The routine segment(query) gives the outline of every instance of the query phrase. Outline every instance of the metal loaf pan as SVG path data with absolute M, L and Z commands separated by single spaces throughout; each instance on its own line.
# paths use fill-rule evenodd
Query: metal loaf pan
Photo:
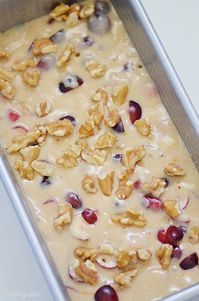
M 175 124 L 193 159 L 198 169 L 199 166 L 199 119 L 186 93 L 153 28 L 140 1 L 138 0 L 111 0 L 125 26 L 129 35 L 136 47 L 144 64 L 155 83 L 159 92 L 163 102 Z M 69 301 L 70 299 L 57 272 L 56 268 L 40 235 L 29 211 L 24 202 L 24 197 L 21 192 L 19 186 L 9 165 L 2 147 L 0 145 L 0 161 L 1 179 L 7 191 L 28 239 L 37 258 L 39 264 L 45 276 L 49 286 L 56 301 Z M 0 31 L 2 32 L 15 25 L 25 22 L 49 12 L 52 6 L 60 2 L 56 0 L 0 0 Z M 164 299 L 166 301 L 199 301 L 199 284 L 197 284 Z

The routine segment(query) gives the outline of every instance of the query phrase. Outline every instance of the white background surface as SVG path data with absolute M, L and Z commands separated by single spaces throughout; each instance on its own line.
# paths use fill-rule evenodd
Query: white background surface
M 198 73 L 199 67 L 199 37 L 198 33 L 199 23 L 199 0 L 142 0 L 154 26 L 176 69 L 183 82 L 186 89 L 199 113 L 199 91 L 198 87 L 199 77 Z M 26 240 L 23 232 L 7 196 L 0 182 L 1 209 L 0 210 L 0 237 L 1 241 L 0 248 L 0 301 L 19 301 L 23 300 L 30 301 L 34 300 L 39 301 L 52 301 L 53 299 L 42 275 L 32 252 Z

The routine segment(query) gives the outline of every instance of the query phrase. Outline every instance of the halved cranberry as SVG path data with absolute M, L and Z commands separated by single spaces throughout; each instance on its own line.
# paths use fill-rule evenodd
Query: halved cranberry
M 65 115 L 58 120 L 65 120 L 66 119 L 71 121 L 74 126 L 77 125 L 76 119 L 72 116 L 70 115 Z
M 166 230 L 164 229 L 160 229 L 158 232 L 157 237 L 160 242 L 164 244 L 167 244 L 168 242 L 166 238 Z
M 79 195 L 78 195 L 74 192 L 69 192 L 66 197 L 66 201 L 70 203 L 74 209 L 78 209 L 82 207 L 82 201 Z
M 53 182 L 52 181 L 51 177 L 47 176 L 44 176 L 42 179 L 41 184 L 44 185 L 48 186 L 49 185 Z
M 180 259 L 182 255 L 182 253 L 183 253 L 181 248 L 178 246 L 174 248 L 172 254 L 172 258 L 175 258 Z
M 134 185 L 135 189 L 139 189 L 141 186 L 141 180 L 138 180 L 134 182 Z
M 123 155 L 119 153 L 115 155 L 113 155 L 113 159 L 119 161 L 121 161 L 123 157 Z
M 83 81 L 79 76 L 71 74 L 67 74 L 63 80 L 63 81 L 59 83 L 59 88 L 62 93 L 66 93 L 82 85 L 83 83 Z
M 93 209 L 88 208 L 86 209 L 82 212 L 82 216 L 88 224 L 95 224 L 95 223 L 97 220 L 97 216 L 95 212 L 96 211 L 91 210 Z
M 147 194 L 144 196 L 146 201 L 145 206 L 147 208 L 149 208 L 155 211 L 158 210 L 162 209 L 162 202 L 159 198 L 155 197 L 151 194 Z
M 95 296 L 95 301 L 119 301 L 118 295 L 117 294 L 115 290 L 112 286 L 108 285 L 105 285 L 101 287 L 96 291 Z
M 180 267 L 184 270 L 192 269 L 193 268 L 198 265 L 198 257 L 197 253 L 193 253 L 183 259 L 180 263 Z
M 135 121 L 140 119 L 142 115 L 142 109 L 140 105 L 135 101 L 131 100 L 130 102 L 129 100 L 129 113 L 130 119 L 133 125 L 135 122 Z
M 17 129 L 18 131 L 18 129 L 22 130 L 26 132 L 29 132 L 29 130 L 26 126 L 22 124 L 17 124 L 19 125 L 13 126 L 13 129 Z
M 55 56 L 54 56 L 50 54 L 43 56 L 39 61 L 37 64 L 37 67 L 44 71 L 47 71 L 55 66 L 56 59 Z
M 50 39 L 52 42 L 58 44 L 62 42 L 64 38 L 64 29 L 62 29 L 58 31 L 51 36 Z
M 124 133 L 125 132 L 124 127 L 122 120 L 121 118 L 120 120 L 112 129 L 117 132 L 120 133 Z
M 174 247 L 178 246 L 178 244 L 182 239 L 184 235 L 184 234 L 181 228 L 179 227 L 173 226 L 169 226 L 169 227 L 166 232 L 166 239 L 170 245 L 172 245 Z
M 12 109 L 8 111 L 8 116 L 9 120 L 13 122 L 17 121 L 20 117 L 20 113 L 17 111 Z
M 89 36 L 87 36 L 83 38 L 83 44 L 90 47 L 92 46 L 94 42 L 92 38 Z
M 102 35 L 110 31 L 111 27 L 111 22 L 107 15 L 98 11 L 96 11 L 95 14 L 91 15 L 88 20 L 88 29 L 95 33 L 95 34 Z

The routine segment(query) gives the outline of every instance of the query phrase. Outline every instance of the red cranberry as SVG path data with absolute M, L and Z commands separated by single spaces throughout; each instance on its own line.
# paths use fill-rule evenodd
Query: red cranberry
M 42 185 L 46 185 L 47 186 L 51 184 L 52 182 L 51 178 L 48 176 L 44 176 L 42 179 L 41 183 Z
M 120 120 L 112 129 L 116 132 L 120 133 L 124 133 L 125 132 L 123 123 L 121 119 Z
M 184 270 L 192 269 L 193 268 L 198 265 L 198 257 L 197 253 L 193 253 L 183 259 L 180 263 L 180 267 Z
M 140 105 L 136 102 L 132 100 L 130 101 L 129 102 L 129 113 L 130 119 L 133 125 L 135 122 L 135 121 L 140 119 L 142 115 L 142 109 Z
M 166 234 L 166 238 L 169 244 L 173 246 L 174 247 L 176 247 L 178 244 L 182 239 L 184 235 L 184 234 L 181 228 L 179 227 L 173 226 L 171 226 L 167 229 Z
M 134 185 L 135 189 L 139 189 L 141 186 L 141 180 L 136 180 L 138 181 L 135 181 Z
M 95 224 L 95 223 L 97 220 L 97 216 L 95 212 L 96 211 L 91 210 L 93 209 L 88 208 L 86 209 L 82 212 L 82 216 L 88 224 Z
M 18 111 L 14 110 L 10 109 L 12 110 L 9 110 L 8 115 L 9 120 L 13 122 L 17 121 L 20 117 L 20 113 Z
M 174 248 L 172 253 L 172 257 L 175 258 L 180 259 L 182 255 L 182 249 L 178 246 Z
M 72 116 L 70 115 L 65 115 L 59 119 L 61 120 L 65 120 L 66 119 L 70 121 L 71 121 L 74 126 L 77 125 L 76 119 Z
M 70 203 L 74 209 L 78 209 L 82 207 L 82 202 L 79 196 L 80 195 L 75 194 L 77 193 L 71 192 L 69 193 L 68 193 L 66 197 L 66 201 Z
M 162 209 L 162 202 L 159 198 L 155 197 L 151 194 L 147 194 L 144 196 L 146 200 L 146 208 L 149 208 L 155 211 L 158 210 Z
M 164 244 L 167 244 L 168 242 L 166 238 L 166 230 L 164 229 L 160 229 L 158 232 L 157 237 L 160 242 Z
M 96 291 L 95 296 L 95 301 L 119 301 L 118 295 L 117 294 L 114 288 L 109 285 L 105 285 L 101 287 Z

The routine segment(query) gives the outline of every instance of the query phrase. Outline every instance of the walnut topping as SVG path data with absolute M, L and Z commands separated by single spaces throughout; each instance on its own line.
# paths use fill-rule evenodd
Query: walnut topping
M 51 17 L 58 21 L 65 21 L 67 18 L 67 14 L 69 10 L 70 7 L 67 5 L 63 3 L 62 3 L 57 6 L 51 11 L 50 16 Z
M 76 12 L 78 16 L 81 8 L 79 4 L 75 3 L 71 5 L 70 6 L 68 10 L 67 11 L 68 16 L 69 15 L 74 12 Z
M 6 50 L 2 48 L 0 48 L 0 59 L 9 59 L 10 57 L 10 53 Z
M 59 137 L 66 137 L 70 135 L 72 133 L 73 129 L 73 125 L 71 121 L 67 120 L 57 120 L 59 121 L 52 122 L 47 124 L 46 127 L 49 134 L 49 135 Z
M 20 150 L 21 155 L 23 156 L 23 160 L 28 162 L 29 163 L 30 163 L 37 159 L 40 153 L 40 147 L 36 145 L 37 146 L 29 146 L 24 148 Z
M 41 77 L 41 73 L 38 69 L 34 68 L 30 68 L 32 69 L 28 69 L 22 73 L 22 78 L 25 84 L 26 84 L 31 87 L 37 87 L 39 83 Z
M 50 164 L 46 162 L 40 161 L 39 161 L 36 160 L 31 163 L 31 167 L 37 172 L 43 176 L 52 176 L 54 172 L 54 167 Z
M 82 159 L 89 164 L 96 165 L 100 166 L 103 165 L 107 157 L 107 152 L 104 150 L 95 150 L 87 148 L 86 148 L 82 151 L 81 155 Z
M 129 180 L 127 173 L 122 173 L 119 179 L 119 186 L 116 192 L 117 197 L 120 199 L 124 199 L 124 200 L 128 198 L 130 196 L 134 189 L 134 184 L 133 182 Z
M 88 193 L 90 193 L 95 194 L 97 191 L 97 189 L 95 185 L 95 181 L 94 177 L 91 176 L 91 175 L 87 175 L 83 178 L 82 182 L 82 186 L 84 190 Z
M 89 137 L 93 135 L 94 135 L 95 131 L 95 124 L 93 120 L 91 119 L 87 120 L 84 124 L 83 123 L 79 129 L 79 136 L 81 139 Z
M 123 105 L 126 101 L 126 100 L 128 93 L 129 90 L 127 85 L 125 84 L 126 85 L 117 86 L 113 88 L 112 94 L 112 98 L 115 104 L 118 105 Z
M 71 204 L 64 202 L 59 202 L 58 205 L 58 217 L 54 219 L 54 220 L 53 224 L 57 231 L 62 231 L 65 226 L 66 225 L 71 224 L 73 216 L 73 209 L 71 205 Z
M 98 279 L 98 275 L 97 270 L 94 264 L 89 260 L 88 260 L 85 262 L 79 261 L 79 265 L 75 268 L 75 271 L 78 276 L 83 279 L 83 281 L 92 285 L 98 284 L 97 283 Z
M 69 44 L 66 48 L 62 55 L 60 56 L 59 57 L 57 61 L 57 67 L 61 68 L 65 66 L 66 64 L 70 59 L 72 55 L 75 51 L 75 49 L 73 45 L 71 44 Z
M 12 99 L 16 94 L 16 90 L 8 81 L 2 80 L 0 78 L 0 93 L 5 97 L 9 99 Z
M 95 125 L 98 126 L 99 126 L 104 117 L 104 107 L 102 103 L 99 103 L 95 105 L 90 108 L 88 112 L 89 112 L 90 118 L 93 120 Z
M 13 79 L 13 73 L 9 71 L 2 67 L 0 67 L 0 80 L 3 80 L 9 82 Z
M 126 148 L 124 151 L 122 162 L 126 168 L 128 172 L 133 172 L 137 163 L 140 161 L 141 161 L 145 154 L 145 149 L 143 145 L 138 147 L 133 149 L 134 148 Z
M 68 149 L 70 150 L 67 150 L 62 154 L 60 158 L 57 159 L 57 163 L 64 166 L 66 168 L 72 168 L 77 166 L 78 164 L 78 157 L 76 153 L 72 150 Z
M 38 56 L 44 54 L 52 53 L 57 51 L 57 45 L 52 42 L 49 38 L 42 38 L 34 41 L 33 46 L 33 55 Z
M 191 226 L 188 231 L 188 238 L 190 243 L 195 244 L 199 242 L 199 227 L 195 226 Z
M 97 250 L 93 248 L 79 247 L 74 250 L 74 254 L 79 258 L 84 261 L 89 260 L 93 262 L 95 262 L 97 255 Z
M 156 255 L 158 258 L 163 269 L 168 269 L 168 267 L 169 267 L 172 255 L 173 248 L 172 246 L 168 244 L 165 244 L 163 245 L 157 250 Z
M 12 69 L 15 71 L 23 72 L 24 71 L 28 68 L 30 67 L 32 68 L 36 67 L 37 63 L 37 60 L 34 58 L 26 58 L 28 59 L 19 60 L 15 61 L 13 65 L 12 64 Z
M 112 194 L 114 179 L 114 171 L 112 171 L 106 174 L 107 175 L 102 175 L 98 176 L 98 179 L 99 185 L 102 191 L 105 196 L 110 196 Z
M 106 91 L 104 89 L 100 88 L 97 90 L 96 90 L 95 94 L 91 97 L 92 101 L 99 103 L 97 102 L 102 102 L 103 104 L 107 104 L 108 99 L 108 95 Z
M 145 219 L 143 214 L 133 209 L 129 209 L 121 213 L 116 214 L 112 216 L 112 221 L 116 223 L 118 223 L 125 226 L 133 226 L 141 228 L 145 227 L 147 223 Z
M 30 163 L 25 161 L 19 160 L 15 162 L 15 167 L 21 177 L 21 178 L 31 180 L 33 179 L 35 174 L 33 168 L 28 164 Z
M 120 288 L 128 288 L 131 284 L 131 283 L 138 273 L 138 270 L 136 269 L 132 269 L 132 270 L 124 272 L 121 273 L 114 276 L 114 281 L 119 287 Z
M 39 146 L 43 146 L 47 137 L 47 130 L 45 126 L 39 125 L 37 125 L 35 130 L 39 130 L 41 134 L 39 138 L 37 140 L 37 144 L 38 142 Z
M 82 7 L 81 11 L 80 12 L 80 18 L 83 19 L 87 18 L 93 14 L 94 12 L 94 4 L 92 0 L 91 2 L 90 2 Z
M 36 107 L 35 110 L 37 114 L 39 117 L 43 117 L 47 115 L 49 114 L 47 113 L 49 113 L 51 109 L 51 105 L 50 103 L 46 101 L 46 102 L 39 103 Z
M 136 249 L 138 259 L 142 261 L 143 262 L 149 262 L 150 260 L 152 255 L 151 252 L 145 249 L 138 249 L 137 251 Z
M 87 69 L 91 76 L 91 77 L 95 78 L 99 78 L 105 75 L 106 71 L 106 67 L 98 62 L 94 61 L 90 61 L 85 64 L 86 68 Z
M 165 191 L 166 186 L 167 184 L 165 179 L 157 178 L 158 177 L 153 177 L 152 181 L 149 183 L 145 181 L 141 181 L 141 188 L 144 192 L 153 194 L 153 196 L 158 197 L 160 197 Z
M 105 123 L 107 126 L 112 128 L 113 127 L 120 121 L 120 117 L 117 109 L 111 109 L 113 110 L 109 110 L 109 116 L 105 121 Z
M 178 165 L 174 162 L 170 163 L 165 167 L 164 173 L 169 176 L 184 176 L 186 174 L 185 170 Z
M 137 255 L 135 250 L 119 250 L 117 256 L 117 265 L 119 269 L 123 269 L 129 266 L 132 260 L 135 259 L 136 261 Z
M 43 133 L 39 130 L 36 130 L 34 131 L 26 133 L 28 134 L 18 135 L 12 139 L 12 141 L 8 147 L 7 148 L 7 152 L 9 153 L 13 153 L 19 151 L 21 149 L 26 147 L 30 144 L 37 142 L 37 140 L 42 134 Z
M 113 248 L 110 244 L 104 244 L 102 245 L 101 245 L 98 251 L 98 254 L 106 255 L 110 255 L 110 256 L 114 255 L 115 252 Z
M 116 142 L 116 136 L 112 134 L 112 132 L 108 131 L 110 132 L 107 132 L 100 136 L 97 141 L 94 147 L 97 149 L 101 149 L 110 148 L 114 146 Z
M 73 12 L 71 12 L 68 17 L 66 21 L 66 26 L 69 27 L 73 27 L 77 25 L 79 20 L 78 15 L 79 14 L 75 11 Z
M 142 119 L 137 120 L 134 124 L 139 134 L 141 134 L 143 136 L 150 136 L 151 134 L 151 126 L 149 122 L 145 119 L 144 118 Z
M 172 200 L 166 200 L 163 202 L 163 206 L 166 212 L 170 217 L 174 218 L 178 217 L 181 213 L 179 206 L 177 202 L 178 201 Z

